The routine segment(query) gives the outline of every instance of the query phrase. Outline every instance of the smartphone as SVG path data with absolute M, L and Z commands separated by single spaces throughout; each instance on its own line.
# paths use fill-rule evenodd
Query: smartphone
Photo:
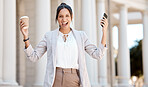
M 106 13 L 105 12 L 103 16 L 107 19 L 107 17 L 108 17 Z
M 108 17 L 106 13 L 104 13 L 103 15 L 107 20 L 107 16 Z M 102 25 L 101 25 L 102 27 L 104 26 Z M 103 19 L 104 19 L 104 18 L 103 17 Z

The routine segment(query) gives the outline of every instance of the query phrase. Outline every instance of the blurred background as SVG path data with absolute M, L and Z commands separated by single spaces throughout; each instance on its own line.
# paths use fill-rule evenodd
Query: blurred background
M 82 30 L 86 32 L 89 38 L 92 42 L 98 46 L 101 41 L 102 35 L 102 29 L 100 25 L 100 21 L 103 16 L 104 12 L 108 14 L 109 27 L 108 28 L 107 47 L 108 49 L 104 57 L 100 62 L 92 58 L 86 53 L 86 59 L 88 72 L 91 84 L 92 87 L 148 87 L 148 44 L 148 0 L 0 0 L 0 87 L 43 87 L 44 78 L 46 63 L 46 53 L 38 62 L 34 63 L 30 62 L 26 57 L 24 51 L 24 44 L 22 35 L 20 31 L 19 24 L 19 18 L 22 16 L 29 16 L 30 23 L 29 32 L 30 41 L 33 47 L 37 46 L 36 45 L 47 31 L 51 31 L 58 28 L 58 24 L 55 20 L 57 6 L 62 2 L 66 3 L 72 7 L 74 15 L 74 19 L 72 20 L 71 27 L 77 30 Z

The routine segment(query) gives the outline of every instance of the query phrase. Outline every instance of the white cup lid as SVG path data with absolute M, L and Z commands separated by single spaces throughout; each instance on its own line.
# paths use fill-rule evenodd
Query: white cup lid
M 19 19 L 26 18 L 30 18 L 27 16 L 23 16 Z

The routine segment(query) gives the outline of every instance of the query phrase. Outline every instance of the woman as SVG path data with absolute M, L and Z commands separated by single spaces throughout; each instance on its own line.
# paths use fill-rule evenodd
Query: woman
M 102 58 L 106 49 L 105 45 L 106 43 L 106 38 L 108 23 L 106 17 L 101 20 L 102 29 L 103 33 L 102 40 L 98 48 L 89 41 L 86 35 L 83 31 L 78 31 L 74 29 L 70 28 L 70 24 L 73 18 L 73 15 L 72 10 L 70 6 L 65 4 L 66 3 L 60 3 L 62 4 L 58 6 L 56 16 L 56 20 L 59 24 L 59 28 L 55 30 L 46 33 L 43 38 L 36 47 L 34 50 L 29 42 L 28 33 L 28 29 L 23 29 L 23 27 L 26 27 L 25 23 L 21 20 L 20 23 L 21 31 L 24 37 L 25 47 L 25 52 L 27 56 L 27 58 L 34 62 L 35 62 L 42 57 L 45 52 L 47 51 L 47 62 L 46 73 L 44 83 L 44 87 L 91 87 L 89 81 L 88 75 L 86 67 L 85 55 L 85 51 L 91 56 L 99 60 Z

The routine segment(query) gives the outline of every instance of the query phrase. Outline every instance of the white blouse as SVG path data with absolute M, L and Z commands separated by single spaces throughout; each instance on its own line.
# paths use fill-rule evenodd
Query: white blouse
M 59 31 L 57 42 L 57 46 L 56 50 L 57 48 L 56 52 L 57 56 L 56 63 L 56 67 L 67 68 L 73 68 L 78 69 L 78 50 L 77 43 L 73 35 L 72 31 L 71 31 L 67 34 L 63 34 L 63 33 Z M 68 37 L 66 37 L 66 41 L 64 43 L 65 38 L 64 40 L 64 35 L 68 35 Z

